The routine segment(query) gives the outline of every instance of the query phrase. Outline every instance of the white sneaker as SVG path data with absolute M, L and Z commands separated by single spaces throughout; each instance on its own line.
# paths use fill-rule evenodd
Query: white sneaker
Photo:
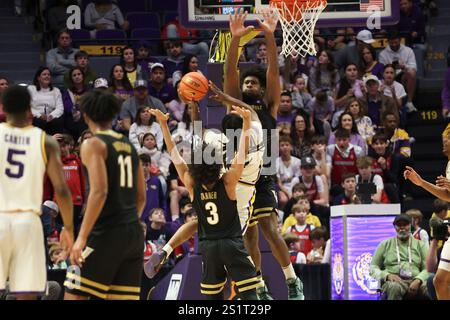
M 416 112 L 418 111 L 417 109 L 412 102 L 407 102 L 406 105 L 405 104 L 408 113 Z

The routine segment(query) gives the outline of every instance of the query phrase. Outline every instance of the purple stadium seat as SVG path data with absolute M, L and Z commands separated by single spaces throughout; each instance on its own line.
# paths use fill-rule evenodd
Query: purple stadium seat
M 122 30 L 115 29 L 113 30 L 98 30 L 96 34 L 96 39 L 100 39 L 98 40 L 104 39 L 108 39 L 119 40 L 126 39 L 126 33 Z
M 178 0 L 149 0 L 151 7 L 150 7 L 153 12 L 176 11 L 178 10 Z
M 86 30 L 82 29 L 73 29 L 75 30 L 70 30 L 70 33 L 73 40 L 86 40 L 91 39 L 90 34 L 90 32 Z
M 133 30 L 139 28 L 147 28 L 160 29 L 160 24 L 159 15 L 155 13 L 143 12 L 134 12 L 132 13 L 128 13 L 127 16 L 126 20 L 128 20 L 130 24 L 130 29 Z
M 161 36 L 161 32 L 159 29 L 147 28 L 138 28 L 131 31 L 131 38 L 134 39 L 147 40 L 151 41 L 152 42 L 158 42 Z M 150 39 L 155 39 L 153 40 L 149 40 Z
M 179 16 L 179 13 L 175 11 L 173 12 L 165 12 L 163 16 L 163 26 L 164 26 L 168 23 L 175 20 L 175 18 Z
M 148 11 L 148 4 L 143 0 L 118 0 L 118 5 L 121 10 L 122 14 L 125 16 L 127 13 L 132 12 L 144 12 Z

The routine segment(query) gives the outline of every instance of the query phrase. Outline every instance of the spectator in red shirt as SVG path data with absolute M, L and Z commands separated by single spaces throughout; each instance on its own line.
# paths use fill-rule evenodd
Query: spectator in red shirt
M 73 152 L 75 143 L 71 135 L 64 134 L 56 134 L 55 137 L 60 145 L 64 174 L 66 182 L 71 192 L 74 209 L 74 226 L 75 234 L 77 234 L 81 225 L 82 217 L 82 212 L 85 202 L 85 184 L 81 161 L 79 157 Z
M 185 39 L 188 38 L 196 38 L 199 36 L 199 32 L 197 30 L 187 29 L 183 28 L 180 23 L 178 17 L 176 17 L 175 20 L 171 21 L 164 26 L 162 31 L 161 38 L 164 39 L 180 39 L 184 42 L 182 43 L 183 49 L 183 53 L 188 54 L 201 55 L 208 56 L 209 52 L 209 46 L 204 42 L 198 42 L 200 41 Z
M 185 256 L 186 254 L 190 254 L 194 252 L 195 248 L 195 238 L 193 235 L 190 239 L 174 249 L 175 259 L 179 260 Z M 196 211 L 192 208 L 191 208 L 185 212 L 185 223 L 191 222 L 192 221 L 197 220 L 197 215 Z

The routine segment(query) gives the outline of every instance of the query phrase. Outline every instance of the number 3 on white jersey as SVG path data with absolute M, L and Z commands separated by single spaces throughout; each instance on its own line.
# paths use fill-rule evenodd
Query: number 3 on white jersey
M 208 212 L 209 211 L 210 216 L 207 217 L 207 222 L 211 225 L 216 225 L 219 221 L 219 216 L 217 212 L 217 208 L 216 204 L 212 202 L 208 202 L 207 204 L 206 202 L 205 208 Z

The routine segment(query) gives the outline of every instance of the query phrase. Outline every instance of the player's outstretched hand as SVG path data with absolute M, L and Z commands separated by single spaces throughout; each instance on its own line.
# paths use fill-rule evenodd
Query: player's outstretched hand
M 68 230 L 65 228 L 61 230 L 60 237 L 60 244 L 63 250 L 59 256 L 58 259 L 62 261 L 67 259 L 69 256 L 71 252 L 74 242 L 73 230 Z
M 413 183 L 418 186 L 421 186 L 423 182 L 423 180 L 421 177 L 412 167 L 406 166 L 406 170 L 404 172 L 404 178 L 411 181 Z
M 226 94 L 220 89 L 211 81 L 209 81 L 209 86 L 210 90 L 215 94 L 212 96 L 210 96 L 210 99 L 214 100 L 221 103 L 225 103 L 229 102 L 229 96 Z
M 263 20 L 262 20 L 258 18 L 256 19 L 259 24 L 260 27 L 267 33 L 274 33 L 276 29 L 278 22 L 278 16 L 274 9 L 269 8 L 267 9 L 262 9 L 258 12 L 263 16 Z
M 150 114 L 154 116 L 155 116 L 156 120 L 161 124 L 162 123 L 167 123 L 167 122 L 169 118 L 169 113 L 167 113 L 165 114 L 158 109 L 150 109 Z
M 436 185 L 439 187 L 443 188 L 448 189 L 450 190 L 450 180 L 446 179 L 447 178 L 441 175 L 437 177 L 436 181 Z
M 75 243 L 72 248 L 72 250 L 70 256 L 70 260 L 72 265 L 77 265 L 81 267 L 85 260 L 83 256 L 83 251 L 86 246 L 86 240 L 82 239 L 83 238 L 78 237 Z
M 233 111 L 232 109 L 231 113 L 238 115 L 243 118 L 244 121 L 250 121 L 251 119 L 251 111 L 240 107 L 234 106 L 232 106 Z
M 248 13 L 243 11 L 243 9 L 242 9 L 235 11 L 234 15 L 232 14 L 229 15 L 229 20 L 230 30 L 232 34 L 232 36 L 240 37 L 246 34 L 255 28 L 253 26 L 249 26 L 245 27 L 244 23 L 247 17 Z

